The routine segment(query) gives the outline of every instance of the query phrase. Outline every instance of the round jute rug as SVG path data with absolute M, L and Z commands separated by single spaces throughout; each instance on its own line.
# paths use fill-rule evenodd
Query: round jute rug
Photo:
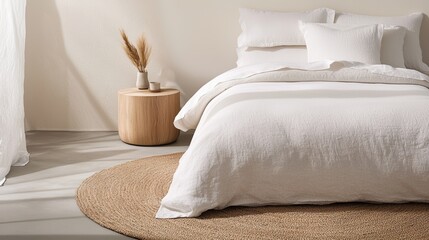
M 81 210 L 90 218 L 102 226 L 129 236 L 142 239 L 298 239 L 429 239 L 429 204 L 373 204 L 353 203 L 318 206 L 307 205 L 260 207 L 231 207 L 224 210 L 214 210 L 206 212 L 200 218 L 180 219 L 155 219 L 155 214 L 162 198 L 166 193 L 171 182 L 172 177 L 182 153 L 152 157 L 129 162 L 100 172 L 85 180 L 77 190 L 77 202 Z

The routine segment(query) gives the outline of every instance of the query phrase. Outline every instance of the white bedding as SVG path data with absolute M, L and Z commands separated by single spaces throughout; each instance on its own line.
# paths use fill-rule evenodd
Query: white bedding
M 395 202 L 429 200 L 429 83 L 429 77 L 415 71 L 378 66 L 359 65 L 348 63 L 346 67 L 328 62 L 325 67 L 314 68 L 310 71 L 285 69 L 280 64 L 248 67 L 244 69 L 236 69 L 213 80 L 201 89 L 185 106 L 176 118 L 175 125 L 185 130 L 198 126 L 189 148 L 180 161 L 169 190 L 163 200 L 156 216 L 160 218 L 194 217 L 209 209 L 221 209 L 229 206 L 240 205 L 252 206 L 273 204 L 296 204 L 300 203 L 321 204 L 336 202 L 362 201 Z

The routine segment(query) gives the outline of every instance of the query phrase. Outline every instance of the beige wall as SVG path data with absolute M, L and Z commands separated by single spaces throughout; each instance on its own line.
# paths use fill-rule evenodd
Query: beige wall
M 236 57 L 235 52 L 236 39 L 239 33 L 238 16 L 237 10 L 240 6 L 264 9 L 292 11 L 300 11 L 324 6 L 343 11 L 377 15 L 399 15 L 419 11 L 429 13 L 429 0 L 423 0 L 346 0 L 306 0 L 294 1 L 272 0 L 105 0 L 27 0 L 27 45 L 25 99 L 27 130 L 116 130 L 117 120 L 117 90 L 134 86 L 136 72 L 124 55 L 120 46 L 119 28 L 124 28 L 134 41 L 140 33 L 145 33 L 153 47 L 153 57 L 149 67 L 151 81 L 161 81 L 163 86 L 176 87 L 182 91 L 182 102 L 186 101 L 196 90 L 213 77 L 235 66 Z M 422 31 L 422 43 L 426 62 L 429 62 L 429 21 L 426 16 Z

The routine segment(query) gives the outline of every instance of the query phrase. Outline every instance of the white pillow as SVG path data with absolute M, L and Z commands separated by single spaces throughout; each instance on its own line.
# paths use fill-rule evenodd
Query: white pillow
M 304 46 L 279 46 L 277 47 L 270 47 L 266 48 L 250 47 L 237 48 L 237 65 L 238 67 L 269 62 L 285 62 L 301 64 L 303 65 L 308 63 L 307 52 L 307 48 Z M 406 31 L 404 27 L 394 26 L 392 27 L 385 27 L 383 31 L 383 35 L 381 47 L 381 63 L 384 64 L 390 65 L 397 68 L 405 68 L 403 51 L 404 41 Z
M 242 32 L 238 39 L 238 47 L 268 47 L 288 45 L 305 45 L 305 42 L 299 28 L 299 22 L 333 23 L 335 16 L 335 11 L 331 9 L 321 8 L 310 12 L 298 13 L 277 12 L 247 9 L 242 8 L 240 10 L 240 23 L 242 30 Z
M 251 65 L 255 64 L 271 62 L 278 62 L 295 63 L 304 65 L 308 63 L 307 58 L 307 50 L 305 46 L 277 46 L 279 47 L 259 48 L 246 48 L 248 47 L 237 48 L 237 55 L 238 57 L 237 62 L 237 66 L 239 67 L 247 65 Z
M 429 67 L 423 62 L 422 57 L 422 51 L 420 45 L 420 30 L 423 17 L 423 13 L 414 13 L 407 16 L 391 17 L 383 17 L 373 16 L 359 15 L 347 13 L 338 13 L 336 17 L 336 23 L 343 24 L 383 24 L 387 26 L 393 26 L 393 25 L 405 27 L 407 30 L 405 38 L 404 49 L 405 67 L 410 68 L 424 72 L 429 72 Z
M 356 26 L 342 27 L 339 30 L 338 27 L 331 24 L 324 24 L 308 23 L 306 24 L 302 24 L 302 29 L 307 46 L 308 54 L 308 61 L 311 62 L 327 60 L 338 61 L 351 61 L 360 62 L 368 64 L 380 64 L 381 41 L 383 34 L 383 27 L 379 25 Z
M 406 29 L 402 27 L 398 26 L 392 26 L 390 27 L 384 27 L 381 48 L 381 63 L 389 65 L 396 68 L 405 68 L 404 53 L 403 49 L 404 47 L 404 42 L 406 33 Z

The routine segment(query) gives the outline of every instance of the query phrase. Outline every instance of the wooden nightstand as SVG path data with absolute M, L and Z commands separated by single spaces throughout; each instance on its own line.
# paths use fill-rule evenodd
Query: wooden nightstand
M 154 93 L 147 90 L 139 90 L 134 88 L 120 90 L 118 93 L 118 128 L 120 138 L 123 142 L 135 145 L 161 145 L 171 143 L 177 140 L 180 131 L 174 127 L 173 122 L 175 117 L 180 109 L 180 92 L 175 89 L 164 89 L 160 92 Z

